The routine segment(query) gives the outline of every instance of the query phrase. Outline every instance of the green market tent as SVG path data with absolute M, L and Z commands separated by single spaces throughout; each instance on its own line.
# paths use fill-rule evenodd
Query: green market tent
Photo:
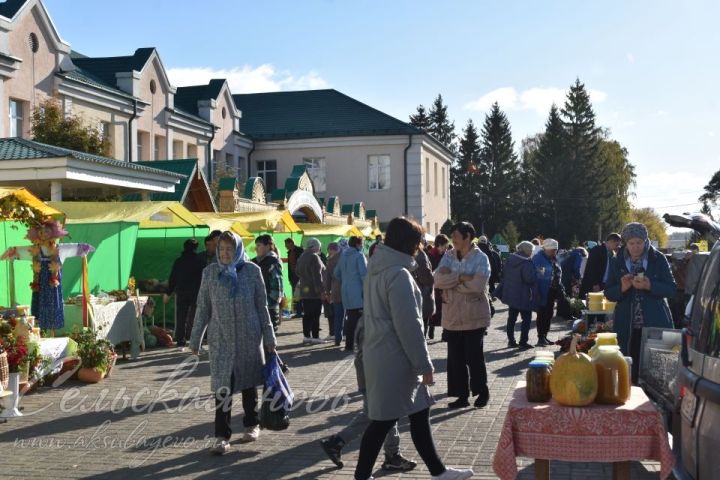
M 303 242 L 310 238 L 317 238 L 322 244 L 322 251 L 327 253 L 327 247 L 329 243 L 336 242 L 342 239 L 346 239 L 351 236 L 355 236 L 364 237 L 363 232 L 353 225 L 335 225 L 313 224 L 299 224 L 304 233 L 304 237 Z
M 38 211 L 42 214 L 62 220 L 64 216 L 62 212 L 50 207 L 23 187 L 0 187 L 0 255 L 9 248 L 15 246 L 28 246 L 32 243 L 25 238 L 27 231 L 27 226 L 23 223 L 14 220 L 10 212 L 17 206 L 30 207 Z M 22 305 L 30 305 L 32 293 L 29 287 L 33 276 L 30 260 L 17 260 L 12 263 L 8 261 L 0 261 L 0 306 L 11 307 L 11 291 L 14 291 L 15 302 Z M 10 269 L 15 270 L 12 275 Z

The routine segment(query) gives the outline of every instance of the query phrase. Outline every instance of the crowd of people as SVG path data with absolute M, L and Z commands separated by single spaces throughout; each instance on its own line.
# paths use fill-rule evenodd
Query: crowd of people
M 342 448 L 362 434 L 355 479 L 370 480 L 375 463 L 384 443 L 383 470 L 408 471 L 417 465 L 400 454 L 397 421 L 408 416 L 413 444 L 434 479 L 463 479 L 472 477 L 472 471 L 445 467 L 437 452 L 432 436 L 429 411 L 434 401 L 429 389 L 434 383 L 434 367 L 426 344 L 442 326 L 442 341 L 447 343 L 447 408 L 463 409 L 485 407 L 490 399 L 483 343 L 498 300 L 509 307 L 506 326 L 508 348 L 531 349 L 530 326 L 535 312 L 537 346 L 551 345 L 548 335 L 553 317 L 567 302 L 567 297 L 603 291 L 608 299 L 617 303 L 613 323 L 623 353 L 638 360 L 642 327 L 673 328 L 673 317 L 667 299 L 686 300 L 684 291 L 687 274 L 670 266 L 666 257 L 651 245 L 644 224 L 632 223 L 592 248 L 577 247 L 559 256 L 560 244 L 551 238 L 522 241 L 503 261 L 487 239 L 466 221 L 452 225 L 450 238 L 439 234 L 431 245 L 425 244 L 422 226 L 402 216 L 389 222 L 385 238 L 377 237 L 365 256 L 363 238 L 353 237 L 326 245 L 327 257 L 318 238 L 307 238 L 303 248 L 286 239 L 287 257 L 282 260 L 271 235 L 261 235 L 255 239 L 256 258 L 247 259 L 241 238 L 230 232 L 212 232 L 205 240 L 205 250 L 197 254 L 198 242 L 189 239 L 171 271 L 168 294 L 177 294 L 176 343 L 198 353 L 205 330 L 209 344 L 211 381 L 217 404 L 213 453 L 222 454 L 229 451 L 231 394 L 242 393 L 244 442 L 258 440 L 257 389 L 263 382 L 260 368 L 276 348 L 275 336 L 290 296 L 295 300 L 295 315 L 302 318 L 303 343 L 309 345 L 330 342 L 354 354 L 358 385 L 363 398 L 363 410 L 342 430 L 320 442 L 323 450 L 334 464 L 342 468 Z M 328 319 L 329 336 L 320 338 L 322 312 Z M 292 292 L 283 291 L 283 269 L 286 264 Z M 518 316 L 521 320 L 519 341 L 515 340 Z M 633 379 L 637 380 L 637 361 L 633 361 Z M 677 285 L 673 273 L 683 282 Z

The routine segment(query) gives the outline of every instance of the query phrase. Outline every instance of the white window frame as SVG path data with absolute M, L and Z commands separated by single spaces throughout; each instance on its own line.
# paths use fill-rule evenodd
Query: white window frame
M 10 137 L 17 137 L 22 138 L 24 126 L 24 102 L 20 100 L 10 99 L 8 106 L 8 114 L 10 125 Z M 15 108 L 13 112 L 13 105 L 15 105 Z
M 315 192 L 319 193 L 323 193 L 327 191 L 327 186 L 326 167 L 327 165 L 325 157 L 304 157 L 303 162 L 306 167 L 306 171 L 313 181 Z
M 438 164 L 437 162 L 433 162 L 433 166 L 434 184 L 434 196 L 437 197 L 438 195 Z
M 430 161 L 429 157 L 425 157 L 425 181 L 426 193 L 430 193 Z
M 391 158 L 389 154 L 379 154 L 377 155 L 368 155 L 368 187 L 369 191 L 386 191 L 391 189 Z M 380 178 L 383 171 L 386 175 L 386 183 L 383 185 L 380 184 Z
M 256 160 L 256 172 L 258 177 L 262 178 L 266 186 L 268 194 L 271 194 L 273 189 L 268 185 L 267 178 L 267 173 L 275 173 L 276 179 L 276 184 L 273 188 L 277 188 L 277 160 L 273 159 L 269 159 L 265 160 Z M 270 162 L 275 162 L 275 167 L 272 169 L 267 168 L 267 164 Z M 262 162 L 263 168 L 259 168 Z
M 441 169 L 442 184 L 441 187 L 442 194 L 442 198 L 446 198 L 446 171 L 445 166 L 442 166 Z

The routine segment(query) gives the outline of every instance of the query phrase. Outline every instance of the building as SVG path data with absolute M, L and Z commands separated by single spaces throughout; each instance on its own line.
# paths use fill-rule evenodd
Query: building
M 268 191 L 275 191 L 289 175 L 297 164 L 305 164 L 314 184 L 314 190 L 319 197 L 339 197 L 345 205 L 362 201 L 367 209 L 376 210 L 384 222 L 398 215 L 408 215 L 418 220 L 430 234 L 439 233 L 441 226 L 450 217 L 449 174 L 453 154 L 429 135 L 420 130 L 333 89 L 321 90 L 234 95 L 235 105 L 243 112 L 242 131 L 253 139 L 254 147 L 248 163 L 248 177 L 257 176 L 263 178 Z

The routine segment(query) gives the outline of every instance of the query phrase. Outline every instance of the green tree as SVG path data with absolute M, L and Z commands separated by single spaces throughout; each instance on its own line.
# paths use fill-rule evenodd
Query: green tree
M 599 214 L 597 220 L 601 227 L 602 236 L 612 231 L 619 231 L 628 221 L 632 209 L 629 199 L 630 189 L 635 183 L 635 175 L 634 166 L 628 161 L 628 151 L 617 141 L 605 138 L 599 141 L 598 160 L 605 174 L 605 181 L 599 197 Z
M 469 221 L 478 228 L 480 219 L 477 207 L 479 203 L 479 179 L 478 170 L 480 151 L 479 136 L 473 121 L 469 119 L 460 138 L 458 156 L 451 169 L 451 203 L 454 218 Z
M 493 234 L 498 232 L 506 222 L 516 214 L 514 209 L 520 174 L 520 165 L 515 151 L 509 122 L 496 101 L 491 108 L 490 113 L 486 115 L 481 135 L 481 143 L 479 160 L 480 200 L 479 211 L 484 223 L 475 226 L 477 230 L 487 234 Z
M 709 218 L 714 220 L 714 219 L 710 205 L 707 201 L 703 201 L 702 206 L 700 210 L 700 212 L 708 216 Z
M 42 102 L 31 113 L 32 134 L 34 140 L 42 143 L 107 157 L 111 156 L 111 146 L 109 140 L 103 136 L 102 132 L 98 129 L 86 124 L 82 118 L 76 115 L 66 116 L 58 100 L 51 98 Z
M 424 131 L 429 131 L 431 126 L 431 121 L 429 116 L 425 107 L 421 104 L 416 108 L 416 113 L 409 116 L 410 124 Z
M 438 94 L 429 112 L 429 121 L 430 119 L 429 133 L 442 144 L 450 150 L 454 152 L 456 148 L 454 141 L 455 139 L 455 127 L 454 122 L 450 121 L 446 105 L 443 102 L 442 94 Z
M 704 203 L 709 203 L 715 205 L 720 201 L 720 170 L 718 170 L 711 178 L 707 185 L 704 188 L 704 193 L 700 196 L 699 200 Z
M 664 248 L 667 244 L 668 239 L 667 230 L 667 225 L 660 216 L 660 215 L 651 208 L 643 208 L 639 209 L 632 209 L 630 213 L 630 221 L 637 222 L 644 224 L 648 230 L 650 240 L 656 240 L 661 248 Z
M 450 238 L 452 226 L 454 225 L 454 224 L 453 220 L 449 219 L 442 224 L 441 231 L 440 233 L 444 234 Z
M 502 232 L 502 236 L 506 239 L 508 245 L 511 251 L 513 251 L 520 240 L 520 234 L 514 222 L 511 219 L 505 226 Z

